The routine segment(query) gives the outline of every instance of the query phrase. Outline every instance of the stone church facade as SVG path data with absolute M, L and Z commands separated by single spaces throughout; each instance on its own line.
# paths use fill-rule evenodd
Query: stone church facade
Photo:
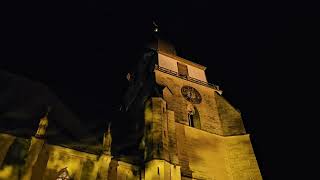
M 143 180 L 181 180 L 199 179 L 204 180 L 258 180 L 262 179 L 249 136 L 246 132 L 241 117 L 241 113 L 222 97 L 222 92 L 218 86 L 208 83 L 205 74 L 206 67 L 177 56 L 173 46 L 159 39 L 149 45 L 136 68 L 128 74 L 129 87 L 123 99 L 121 110 L 129 115 L 136 124 L 136 135 L 131 149 L 137 149 L 133 152 L 126 151 L 126 147 L 116 149 L 113 140 L 113 125 L 108 127 L 104 135 L 103 150 L 98 154 L 85 152 L 58 145 L 53 145 L 46 142 L 46 128 L 51 125 L 47 115 L 40 120 L 38 129 L 34 136 L 29 139 L 18 137 L 8 134 L 0 133 L 0 179 L 47 180 L 60 180 L 64 179 L 83 180 Z M 16 153 L 21 154 L 21 158 L 14 158 L 18 165 L 10 165 L 11 157 L 17 157 Z M 125 152 L 119 155 L 116 151 Z

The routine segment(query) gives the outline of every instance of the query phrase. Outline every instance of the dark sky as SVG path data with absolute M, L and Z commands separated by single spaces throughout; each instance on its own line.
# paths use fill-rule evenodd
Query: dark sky
M 206 72 L 208 81 L 220 86 L 224 92 L 224 97 L 241 110 L 247 131 L 251 136 L 256 155 L 263 175 L 266 179 L 274 179 L 286 163 L 286 150 L 279 148 L 278 144 L 285 144 L 288 148 L 294 147 L 294 142 L 288 137 L 291 121 L 283 109 L 287 102 L 296 102 L 287 94 L 293 92 L 287 88 L 281 88 L 284 84 L 293 88 L 307 82 L 298 75 L 309 61 L 313 59 L 319 47 L 318 43 L 319 21 L 315 13 L 315 6 L 296 3 L 275 2 L 261 3 L 246 1 L 219 1 L 215 2 L 197 1 L 180 3 L 159 1 L 135 4 L 122 2 L 112 3 L 105 1 L 88 1 L 25 2 L 21 3 L 12 2 L 2 12 L 1 31 L 1 69 L 43 83 L 82 121 L 100 126 L 112 118 L 117 118 L 116 113 L 120 103 L 120 98 L 127 85 L 125 77 L 127 73 L 137 62 L 145 44 L 152 35 L 152 20 L 156 21 L 160 28 L 160 35 L 174 44 L 180 56 L 208 67 Z

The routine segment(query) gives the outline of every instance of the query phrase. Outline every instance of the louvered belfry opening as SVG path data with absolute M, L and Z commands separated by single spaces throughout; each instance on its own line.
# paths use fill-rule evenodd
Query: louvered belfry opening
M 181 63 L 177 62 L 178 70 L 179 77 L 180 76 L 182 76 L 187 78 L 188 76 L 188 70 L 187 65 L 185 65 Z

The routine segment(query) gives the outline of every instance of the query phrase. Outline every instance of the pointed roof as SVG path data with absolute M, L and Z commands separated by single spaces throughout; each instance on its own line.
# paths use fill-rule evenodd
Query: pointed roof
M 152 38 L 150 42 L 148 43 L 147 47 L 153 49 L 157 51 L 160 51 L 168 54 L 175 55 L 176 55 L 176 51 L 174 46 L 169 42 L 160 37 L 160 31 L 158 26 L 154 21 L 153 24 L 154 26 Z
M 44 138 L 46 135 L 46 133 L 48 125 L 48 115 L 50 111 L 50 107 L 48 107 L 48 109 L 45 115 L 40 120 L 39 126 L 37 131 L 35 135 L 35 137 L 40 138 Z
M 176 51 L 173 45 L 167 41 L 163 40 L 158 37 L 154 37 L 152 41 L 148 44 L 148 47 L 157 51 L 160 51 L 168 54 L 175 55 L 176 55 Z

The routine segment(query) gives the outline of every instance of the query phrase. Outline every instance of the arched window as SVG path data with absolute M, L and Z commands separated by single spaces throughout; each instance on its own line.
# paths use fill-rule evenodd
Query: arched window
M 70 180 L 71 179 L 67 170 L 67 167 L 66 167 L 62 169 L 58 172 L 58 178 L 57 176 L 56 180 Z
M 192 105 L 192 107 L 189 106 L 188 109 L 188 122 L 190 127 L 194 127 L 200 129 L 201 125 L 200 127 L 200 119 L 198 110 Z

